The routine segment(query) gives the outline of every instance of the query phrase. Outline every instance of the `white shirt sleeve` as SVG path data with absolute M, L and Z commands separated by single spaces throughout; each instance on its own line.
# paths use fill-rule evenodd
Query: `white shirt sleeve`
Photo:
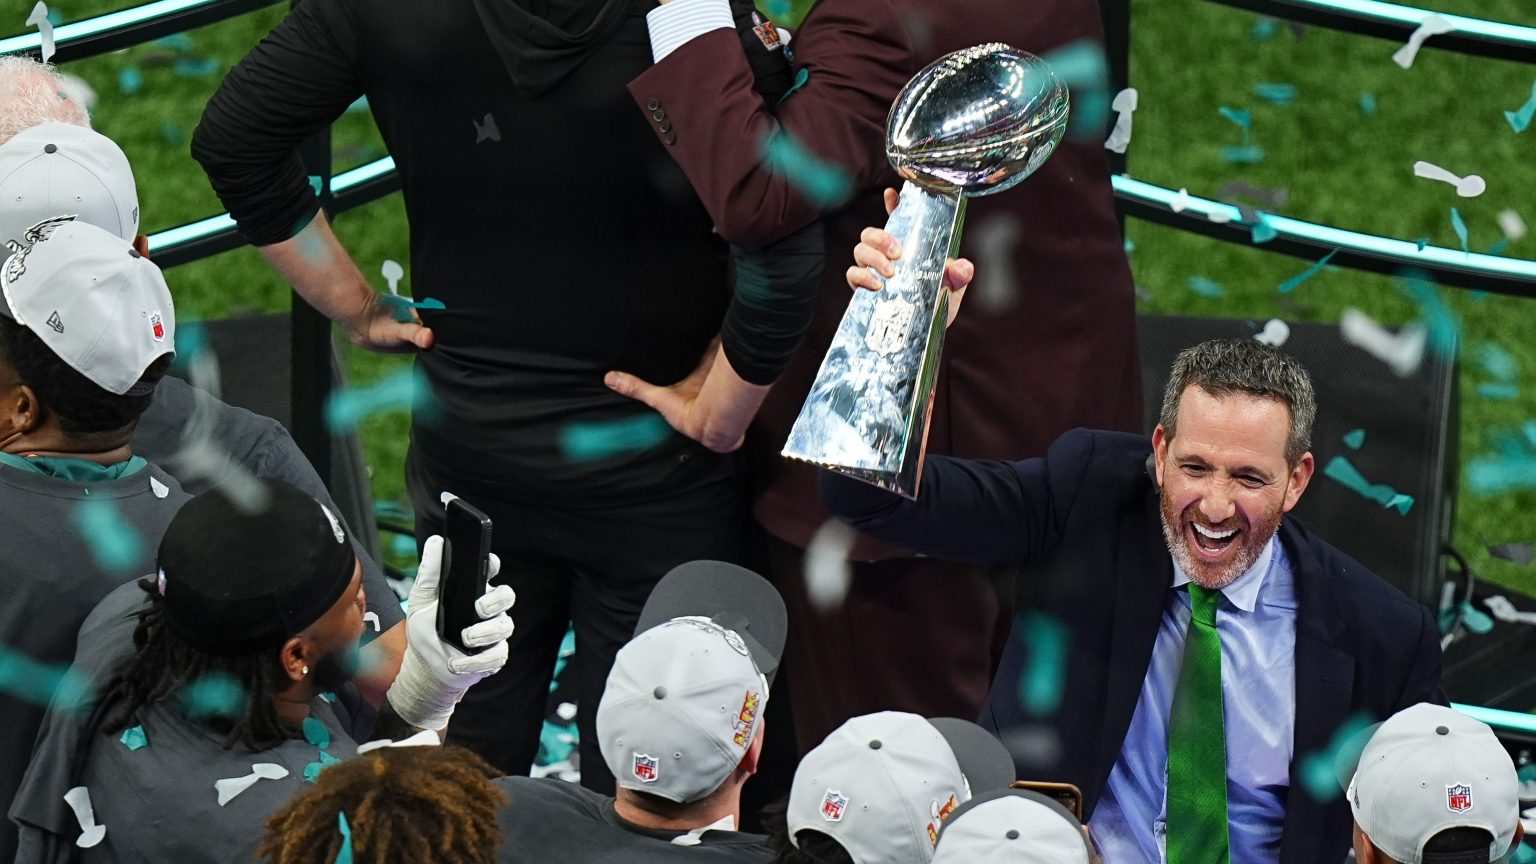
M 654 61 L 659 62 L 691 39 L 717 29 L 735 29 L 728 0 L 673 0 L 650 11 L 647 16 Z

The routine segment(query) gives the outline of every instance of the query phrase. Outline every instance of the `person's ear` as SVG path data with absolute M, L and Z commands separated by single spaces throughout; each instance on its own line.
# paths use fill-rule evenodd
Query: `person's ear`
M 313 652 L 313 646 L 302 634 L 288 639 L 281 647 L 279 654 L 279 661 L 285 676 L 291 683 L 300 683 L 307 680 L 312 672 L 310 658 Z
M 1164 484 L 1165 465 L 1170 440 L 1163 426 L 1159 424 L 1155 429 L 1152 436 L 1154 469 L 1155 469 L 1155 481 L 1160 489 Z
M 1306 452 L 1298 459 L 1297 463 L 1291 470 L 1282 512 L 1289 512 L 1294 508 L 1308 485 L 1315 469 L 1315 460 L 1312 452 Z
M 137 234 L 132 243 L 133 249 L 146 259 L 150 258 L 150 249 L 147 236 L 143 234 Z
M 33 389 L 27 384 L 17 384 L 15 387 L 0 393 L 0 436 L 5 438 L 29 434 L 41 426 L 44 420 L 44 413 L 42 405 Z

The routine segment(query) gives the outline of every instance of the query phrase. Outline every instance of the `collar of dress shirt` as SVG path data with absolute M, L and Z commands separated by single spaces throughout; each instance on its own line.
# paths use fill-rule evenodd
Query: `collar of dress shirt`
M 1235 581 L 1222 590 L 1224 597 L 1234 606 L 1246 613 L 1250 613 L 1256 608 L 1258 595 L 1273 559 L 1278 538 L 1276 533 L 1266 544 L 1258 559 Z M 1176 590 L 1193 580 L 1174 561 L 1174 577 L 1171 587 Z

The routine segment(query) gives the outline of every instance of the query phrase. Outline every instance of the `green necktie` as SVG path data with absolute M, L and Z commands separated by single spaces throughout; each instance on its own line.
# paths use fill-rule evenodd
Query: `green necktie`
M 1192 614 L 1186 637 L 1183 660 L 1170 715 L 1167 790 L 1166 850 L 1168 864 L 1228 864 L 1229 852 L 1224 721 L 1221 678 L 1221 649 L 1215 616 L 1221 593 L 1188 583 Z

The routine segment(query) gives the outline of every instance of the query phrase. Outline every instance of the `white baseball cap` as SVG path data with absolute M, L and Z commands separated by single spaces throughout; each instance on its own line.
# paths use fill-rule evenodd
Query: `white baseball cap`
M 131 243 L 139 232 L 139 207 L 132 169 L 122 150 L 110 139 L 90 129 L 66 123 L 46 123 L 23 130 L 0 147 L 0 261 L 14 252 L 17 245 L 30 245 L 26 233 L 40 224 L 65 218 L 97 226 Z
M 1510 852 L 1519 820 L 1518 779 L 1514 763 L 1489 726 L 1447 707 L 1422 702 L 1401 711 L 1377 726 L 1366 744 L 1345 791 L 1357 823 L 1378 849 L 1403 864 L 1487 864 Z M 1423 846 L 1439 832 L 1460 826 L 1486 830 L 1494 840 L 1487 851 L 1426 857 Z
M 618 652 L 596 715 L 599 748 L 619 787 L 682 803 L 700 800 L 715 792 L 737 768 L 758 734 L 769 693 L 769 670 L 776 668 L 783 648 L 787 616 L 779 593 L 757 573 L 723 562 L 701 561 L 680 565 L 659 582 L 646 602 L 635 638 Z
M 0 266 L 0 313 L 32 331 L 65 363 L 108 392 L 120 395 L 144 395 L 153 391 L 155 382 L 140 382 L 147 368 L 162 355 L 174 354 L 174 310 L 171 295 L 159 269 L 120 238 L 82 221 L 61 221 L 38 230 L 31 245 L 24 245 Z
M 1013 779 L 1013 760 L 1001 742 L 976 724 L 952 718 L 927 719 L 906 712 L 880 712 L 849 719 L 802 759 L 793 779 L 786 817 L 789 838 L 797 847 L 800 831 L 814 830 L 835 839 L 857 864 L 924 864 L 931 860 L 942 822 L 977 792 L 1006 788 Z
M 1086 836 L 1076 818 L 1059 803 L 1032 791 L 1015 789 L 1003 789 L 977 796 L 957 809 L 943 825 L 932 864 L 1087 864 L 1093 859 Z

